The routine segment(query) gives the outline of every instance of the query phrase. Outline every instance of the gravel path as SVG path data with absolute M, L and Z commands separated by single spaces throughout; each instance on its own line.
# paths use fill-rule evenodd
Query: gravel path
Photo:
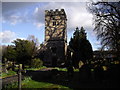
M 14 75 L 14 76 L 7 77 L 2 79 L 2 86 L 4 86 L 4 85 L 12 83 L 18 81 L 18 75 Z M 23 80 L 23 75 L 22 78 Z

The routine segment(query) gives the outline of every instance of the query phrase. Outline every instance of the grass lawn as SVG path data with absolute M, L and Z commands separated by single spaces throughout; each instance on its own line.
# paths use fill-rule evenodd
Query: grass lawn
M 1 77 L 3 78 L 15 75 L 17 74 L 15 71 L 9 70 L 8 73 L 1 73 L 0 76 Z
M 25 83 L 23 83 L 22 88 L 69 88 L 61 85 L 59 85 L 45 82 L 39 82 L 32 80 L 29 81 Z
M 31 70 L 35 71 L 43 69 L 47 69 L 47 67 L 43 66 L 42 67 L 36 68 L 28 68 L 30 67 L 26 68 L 24 69 L 26 70 Z M 57 69 L 59 71 L 67 71 L 67 69 L 65 68 L 60 68 L 56 67 L 51 69 Z M 80 70 L 78 69 L 74 69 L 75 72 L 78 72 Z
M 59 71 L 67 71 L 67 68 L 59 68 L 56 67 L 52 69 L 57 69 Z M 79 69 L 75 69 L 74 67 L 74 72 L 79 72 Z
M 57 69 L 59 71 L 67 71 L 67 69 L 65 68 L 60 68 L 56 67 L 52 69 Z
M 25 78 L 22 82 L 22 88 L 63 88 L 73 90 L 71 89 L 68 87 L 67 87 L 60 85 L 50 83 L 44 82 L 38 82 L 33 80 L 29 77 L 25 77 Z M 18 82 L 14 82 L 14 83 L 8 85 L 4 87 L 4 89 L 17 88 L 18 88 Z
M 28 68 L 30 67 L 26 68 L 24 69 L 26 70 L 34 70 L 32 71 L 40 70 L 48 67 L 43 66 L 42 67 L 36 68 Z

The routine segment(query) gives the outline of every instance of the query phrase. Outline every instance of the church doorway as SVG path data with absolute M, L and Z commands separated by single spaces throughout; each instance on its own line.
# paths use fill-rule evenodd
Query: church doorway
M 52 56 L 52 66 L 55 67 L 57 66 L 57 57 L 56 56 Z

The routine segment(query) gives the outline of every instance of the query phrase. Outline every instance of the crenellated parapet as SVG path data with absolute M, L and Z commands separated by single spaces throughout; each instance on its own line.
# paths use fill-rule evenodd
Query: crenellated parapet
M 60 15 L 58 16 L 62 15 L 65 16 L 66 19 L 66 14 L 64 10 L 65 9 L 59 9 L 61 10 L 57 9 L 56 9 L 54 10 L 45 10 L 45 16 L 55 16 Z

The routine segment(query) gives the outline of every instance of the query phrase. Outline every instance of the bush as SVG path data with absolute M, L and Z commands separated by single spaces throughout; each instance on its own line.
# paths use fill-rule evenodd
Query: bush
M 36 59 L 32 59 L 31 66 L 31 67 L 38 68 L 42 66 L 43 64 L 42 60 L 38 59 L 40 58 L 34 58 Z
M 5 90 L 14 88 L 18 88 L 18 82 L 12 82 L 14 83 L 7 84 L 1 88 L 4 90 L 5 88 Z
M 5 90 L 9 89 L 7 90 L 14 88 L 16 88 L 17 90 L 18 86 L 18 82 L 13 82 L 8 84 L 7 84 L 2 87 L 3 90 L 5 89 Z M 23 81 L 22 80 L 22 85 L 23 85 L 30 81 L 31 79 L 32 81 L 31 77 L 25 77 Z

